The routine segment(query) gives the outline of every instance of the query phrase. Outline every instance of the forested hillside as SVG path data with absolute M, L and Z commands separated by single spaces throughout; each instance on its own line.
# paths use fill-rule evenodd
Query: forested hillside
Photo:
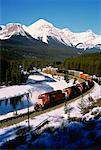
M 92 54 L 88 54 L 82 55 L 78 57 L 68 58 L 65 59 L 63 64 L 64 68 L 68 69 L 72 69 L 84 71 L 86 73 L 91 74 L 95 74 L 99 76 L 101 76 L 101 53 L 94 53 Z
M 62 69 L 65 68 L 66 70 L 69 69 L 80 70 L 86 72 L 84 73 L 92 74 L 96 74 L 97 76 L 101 76 L 101 53 L 97 53 L 89 54 L 82 55 L 78 57 L 67 58 L 62 62 L 55 59 L 30 58 L 25 58 L 19 55 L 13 53 L 13 54 L 8 52 L 8 50 L 0 52 L 0 84 L 2 84 L 3 82 L 7 85 L 8 83 L 13 84 L 21 84 L 21 76 L 19 68 L 19 65 L 22 65 L 24 69 L 24 70 L 28 71 L 34 67 L 41 68 L 45 67 L 47 65 L 53 65 L 53 67 L 57 67 Z
M 19 68 L 20 64 L 26 72 L 27 71 L 31 69 L 33 69 L 33 67 L 42 68 L 47 65 L 51 63 L 50 62 L 53 60 L 49 60 L 37 58 L 25 58 L 20 55 L 18 55 L 18 54 L 11 51 L 9 53 L 8 49 L 4 49 L 4 52 L 3 50 L 1 51 L 0 52 L 0 84 L 2 83 L 8 85 L 8 83 L 13 84 L 21 84 L 21 76 Z

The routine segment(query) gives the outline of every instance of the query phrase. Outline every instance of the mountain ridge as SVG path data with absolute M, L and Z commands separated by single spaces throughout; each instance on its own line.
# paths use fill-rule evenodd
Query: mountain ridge
M 77 48 L 86 50 L 87 48 L 91 49 L 90 48 L 96 47 L 101 44 L 101 36 L 96 34 L 90 29 L 84 32 L 78 32 L 80 33 L 73 32 L 67 28 L 61 29 L 58 28 L 54 26 L 54 25 L 43 19 L 39 19 L 39 20 L 29 26 L 22 25 L 18 23 L 10 23 L 8 24 L 0 30 L 0 39 L 2 40 L 9 39 L 12 35 L 17 34 L 17 30 L 16 32 L 15 30 L 18 29 L 18 33 L 21 33 L 22 36 L 26 36 L 28 38 L 26 35 L 26 33 L 30 35 L 31 37 L 35 39 L 40 40 L 43 42 L 48 44 L 49 42 L 48 36 L 63 44 L 64 45 L 72 47 L 70 46 L 72 46 Z M 9 35 L 9 30 L 12 31 L 11 35 Z M 101 50 L 101 47 L 99 47 L 100 48 Z M 13 30 L 14 29 L 14 32 Z
M 10 23 L 4 26 L 2 25 L 0 28 L 0 46 L 3 51 L 8 49 L 8 53 L 9 52 L 17 56 L 18 55 L 19 57 L 19 55 L 25 58 L 26 57 L 31 58 L 48 58 L 63 59 L 67 57 L 75 56 L 80 55 L 84 53 L 88 53 L 99 52 L 101 51 L 101 36 L 96 35 L 93 31 L 89 30 L 85 32 L 77 33 L 75 33 L 68 29 L 69 28 L 60 29 L 56 27 L 52 24 L 42 19 L 41 19 L 29 26 L 26 26 L 19 23 Z

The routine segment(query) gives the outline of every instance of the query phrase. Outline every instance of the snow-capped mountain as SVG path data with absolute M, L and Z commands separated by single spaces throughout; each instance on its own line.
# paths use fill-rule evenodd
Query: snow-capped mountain
M 1 30 L 6 27 L 4 25 L 0 25 L 0 30 Z
M 97 46 L 97 44 L 101 44 L 101 36 L 95 34 L 95 32 L 94 34 L 92 30 L 88 30 L 84 32 L 78 33 L 74 33 L 67 29 L 63 29 L 64 34 L 68 37 L 73 46 L 77 47 L 78 48 L 84 48 L 84 49 L 88 48 L 92 48 Z
M 39 19 L 38 21 L 29 26 L 21 25 L 22 24 L 12 23 L 8 24 L 5 26 L 1 26 L 0 29 L 0 39 L 3 40 L 10 39 L 12 36 L 17 35 L 23 36 L 27 38 L 29 38 L 28 34 L 33 39 L 39 40 L 47 44 L 54 43 L 54 46 L 60 44 L 66 47 L 74 47 L 78 49 L 82 49 L 86 50 L 87 49 L 96 48 L 101 49 L 101 37 L 100 35 L 96 35 L 92 30 L 88 30 L 84 32 L 79 33 L 75 33 L 71 31 L 67 28 L 63 29 L 60 29 L 56 27 L 52 24 L 47 21 L 43 20 L 44 19 Z
M 30 33 L 31 36 L 36 39 L 39 39 L 48 44 L 49 42 L 49 37 L 50 37 L 55 40 L 56 40 L 65 45 L 71 46 L 70 42 L 69 41 L 61 29 L 55 27 L 50 23 L 42 19 L 39 20 L 33 24 L 28 27 L 29 28 L 23 28 L 29 33 Z
M 0 39 L 3 40 L 8 39 L 14 35 L 19 35 L 28 37 L 27 36 L 27 35 L 22 26 L 22 25 L 17 23 L 13 24 L 14 23 L 10 23 L 5 26 L 1 26 L 2 29 L 0 31 Z

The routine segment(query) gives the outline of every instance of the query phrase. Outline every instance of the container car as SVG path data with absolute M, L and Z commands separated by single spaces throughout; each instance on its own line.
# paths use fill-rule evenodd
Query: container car
M 68 70 L 69 75 L 72 75 L 76 77 L 79 77 L 80 74 L 83 74 L 83 72 L 74 70 Z

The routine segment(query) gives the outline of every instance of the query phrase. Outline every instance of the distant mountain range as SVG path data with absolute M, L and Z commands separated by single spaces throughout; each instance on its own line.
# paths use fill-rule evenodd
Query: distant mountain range
M 88 30 L 84 32 L 79 33 L 75 33 L 69 30 L 68 28 L 62 29 L 57 28 L 52 24 L 42 19 L 41 19 L 29 26 L 22 25 L 18 23 L 10 23 L 4 26 L 5 25 L 0 26 L 0 41 L 1 47 L 12 50 L 12 52 L 22 53 L 20 54 L 24 56 L 35 57 L 47 56 L 52 57 L 59 57 L 64 58 L 69 56 L 76 55 L 87 52 L 96 52 L 101 51 L 101 37 L 100 35 L 96 35 L 92 30 Z

